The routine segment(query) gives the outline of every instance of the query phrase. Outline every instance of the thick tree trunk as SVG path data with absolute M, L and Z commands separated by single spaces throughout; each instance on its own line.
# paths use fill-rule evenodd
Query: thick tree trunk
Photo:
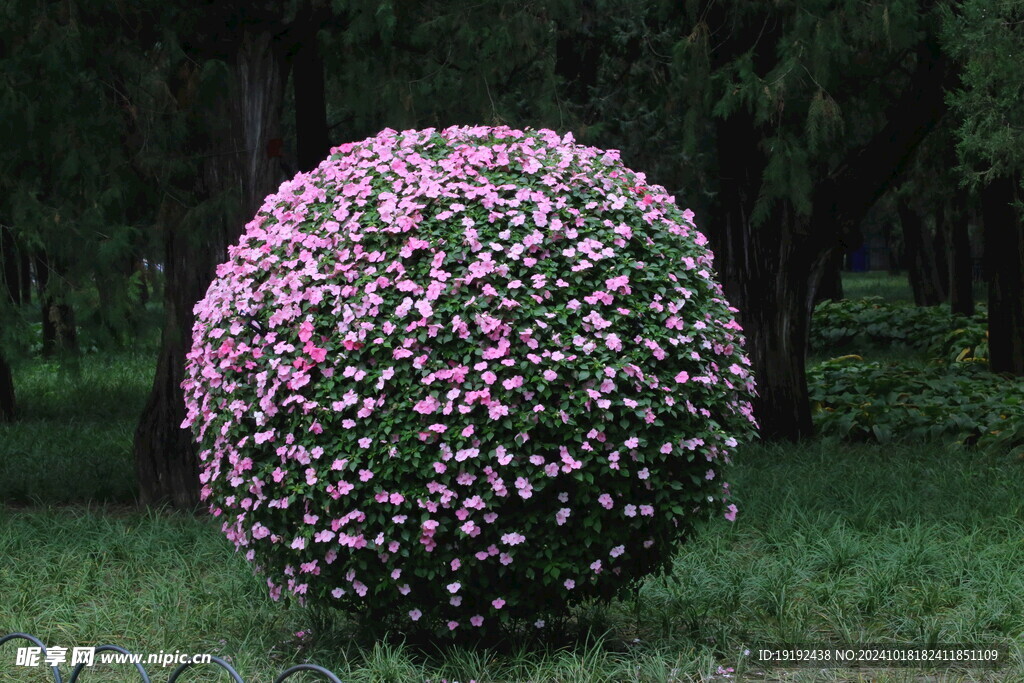
M 10 229 L 5 226 L 0 226 L 0 297 L 5 297 L 12 305 L 20 305 L 26 302 L 29 295 L 24 286 L 24 279 L 20 270 L 27 265 Z M 15 392 L 11 369 L 5 358 L 0 353 L 0 423 L 12 420 L 15 414 Z
M 38 294 L 40 303 L 43 341 L 42 346 L 43 355 L 50 356 L 68 353 L 75 354 L 78 350 L 76 324 L 72 307 L 53 294 L 50 284 L 51 276 L 57 274 L 45 251 L 36 252 L 35 260 Z
M 842 278 L 842 266 L 845 250 L 836 250 L 833 256 L 829 258 L 824 267 L 822 278 L 815 295 L 815 304 L 828 300 L 838 301 L 844 298 Z
M 12 304 L 21 305 L 29 303 L 31 298 L 31 289 L 30 264 L 27 251 L 20 247 L 11 229 L 5 226 L 0 226 L 0 285 L 5 291 L 5 295 Z
M 984 252 L 989 283 L 988 306 L 989 346 L 989 367 L 994 372 L 1024 375 L 1024 267 L 1024 225 L 1013 205 L 1019 184 L 1016 175 L 992 181 L 982 192 L 982 204 L 984 231 Z
M 944 298 L 939 286 L 933 244 L 920 215 L 905 201 L 899 201 L 898 208 L 903 234 L 905 260 L 908 270 L 908 275 L 915 302 L 917 306 L 934 306 L 943 302 Z
M 199 491 L 197 454 L 190 433 L 180 427 L 185 417 L 181 386 L 185 355 L 190 348 L 194 304 L 204 296 L 218 264 L 226 259 L 227 247 L 238 240 L 246 222 L 252 217 L 264 199 L 281 181 L 278 161 L 268 153 L 268 141 L 280 138 L 280 121 L 285 75 L 283 51 L 269 32 L 240 28 L 232 69 L 233 85 L 220 104 L 224 119 L 231 124 L 228 139 L 213 138 L 218 150 L 201 150 L 209 155 L 200 180 L 199 194 L 208 198 L 227 192 L 236 198 L 236 209 L 203 226 L 201 236 L 186 230 L 177 212 L 168 205 L 164 223 L 165 269 L 165 322 L 155 381 L 135 434 L 134 452 L 140 500 L 146 504 L 167 502 L 184 509 L 196 506 Z
M 326 158 L 330 150 L 327 119 L 325 89 L 324 63 L 319 51 L 315 33 L 301 42 L 294 57 L 292 74 L 295 104 L 296 140 L 297 159 L 300 172 L 307 172 L 313 169 Z
M 773 226 L 760 225 L 758 231 L 748 232 L 749 225 L 739 225 L 737 230 L 730 230 L 729 241 L 747 240 L 748 254 L 757 260 L 762 266 L 743 275 L 730 265 L 727 276 L 733 300 L 742 302 L 738 318 L 747 336 L 747 349 L 757 374 L 758 392 L 754 407 L 762 438 L 796 440 L 810 435 L 813 431 L 807 390 L 805 369 L 813 293 L 810 281 L 815 278 L 811 265 L 806 263 L 793 241 L 772 241 L 761 237 L 785 232 L 785 215 L 772 218 Z
M 969 226 L 964 193 L 959 191 L 952 202 L 950 214 L 946 218 L 945 222 L 948 227 L 950 238 L 950 305 L 953 313 L 971 317 L 975 312 L 973 286 L 973 262 L 969 231 Z
M 755 373 L 758 395 L 754 401 L 754 413 L 764 438 L 796 440 L 812 433 L 810 408 L 807 392 L 805 368 L 810 318 L 814 296 L 812 282 L 816 284 L 824 267 L 824 259 L 813 274 L 810 262 L 799 248 L 800 237 L 793 234 L 793 217 L 780 205 L 761 223 L 754 225 L 750 218 L 755 204 L 766 159 L 755 151 L 758 132 L 749 117 L 736 116 L 719 124 L 716 136 L 720 167 L 719 190 L 714 209 L 715 229 L 710 233 L 726 296 L 739 310 L 737 317 L 746 337 L 746 347 Z
M 15 391 L 11 369 L 5 358 L 0 354 L 0 422 L 5 422 L 13 420 L 16 412 Z

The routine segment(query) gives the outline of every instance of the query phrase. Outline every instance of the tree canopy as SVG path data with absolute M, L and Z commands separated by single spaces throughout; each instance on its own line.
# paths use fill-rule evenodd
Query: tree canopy
M 624 162 L 677 195 L 712 241 L 718 270 L 748 338 L 760 395 L 756 408 L 764 436 L 798 438 L 812 432 L 804 369 L 810 314 L 824 273 L 861 242 L 861 225 L 880 198 L 904 215 L 904 233 L 933 249 L 953 250 L 962 258 L 930 261 L 933 281 L 947 268 L 970 272 L 967 215 L 984 219 L 991 304 L 1010 324 L 993 323 L 993 369 L 1024 374 L 1024 314 L 1013 313 L 1021 306 L 1019 193 L 1022 171 L 1024 7 L 1012 0 L 739 0 L 614 0 L 367 2 L 312 0 L 181 3 L 4 0 L 0 5 L 0 238 L 3 296 L 0 305 L 0 416 L 15 414 L 7 359 L 28 348 L 38 320 L 55 349 L 77 329 L 104 340 L 131 339 L 152 265 L 164 289 L 162 343 L 155 386 L 135 441 L 141 481 L 155 482 L 146 499 L 194 500 L 195 459 L 181 423 L 181 369 L 195 302 L 261 199 L 286 178 L 324 158 L 330 145 L 367 138 L 381 130 L 478 123 L 571 130 L 582 143 L 621 151 Z

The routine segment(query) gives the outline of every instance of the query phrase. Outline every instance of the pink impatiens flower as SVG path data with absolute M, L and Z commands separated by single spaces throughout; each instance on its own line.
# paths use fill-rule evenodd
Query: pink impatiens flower
M 502 125 L 383 132 L 367 140 L 340 145 L 316 168 L 287 181 L 262 203 L 198 304 L 183 381 L 184 427 L 192 429 L 199 446 L 201 496 L 245 558 L 266 570 L 272 598 L 355 600 L 381 615 L 400 614 L 454 629 L 484 625 L 481 605 L 503 610 L 502 585 L 511 586 L 509 602 L 526 614 L 535 596 L 571 601 L 575 587 L 600 592 L 639 575 L 673 550 L 672 542 L 709 501 L 721 500 L 727 520 L 738 516 L 721 481 L 738 445 L 757 425 L 749 398 L 755 389 L 740 327 L 713 276 L 714 260 L 692 218 L 662 187 L 624 166 L 617 151 L 590 148 L 552 131 L 517 131 Z M 557 578 L 543 572 L 549 561 L 562 568 Z M 589 525 L 610 511 L 596 537 Z

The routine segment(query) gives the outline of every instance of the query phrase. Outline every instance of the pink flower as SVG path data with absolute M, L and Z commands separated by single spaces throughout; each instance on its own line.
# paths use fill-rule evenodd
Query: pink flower
M 735 521 L 738 510 L 737 506 L 734 504 L 730 504 L 727 509 L 727 511 L 724 515 L 727 520 L 731 522 Z
M 507 602 L 503 599 L 499 598 L 492 601 L 492 606 L 496 609 L 501 609 Z
M 574 589 L 575 585 L 575 581 L 571 579 L 566 579 L 564 583 L 565 589 L 570 590 Z
M 488 407 L 488 412 L 490 419 L 494 420 L 509 414 L 509 408 L 505 405 L 499 403 L 493 402 Z
M 671 453 L 673 448 L 673 443 L 668 442 L 663 444 L 660 449 L 660 453 L 667 454 Z
M 480 615 L 476 615 L 470 618 L 471 624 L 475 627 L 479 627 L 483 625 L 484 617 Z
M 413 621 L 417 621 L 422 617 L 422 613 L 419 609 L 414 609 L 409 612 L 410 619 Z
M 514 532 L 502 535 L 501 539 L 503 543 L 514 546 L 521 543 L 526 540 L 524 535 Z
M 606 509 L 610 509 L 614 506 L 614 502 L 612 498 L 609 494 L 605 493 L 598 496 L 598 501 L 602 507 Z
M 430 414 L 436 411 L 436 410 L 440 405 L 439 401 L 435 398 L 431 396 L 420 401 L 415 404 L 413 410 L 422 414 Z
M 447 590 L 451 593 L 455 594 L 454 593 L 458 592 L 461 587 L 461 583 L 455 582 L 446 586 Z

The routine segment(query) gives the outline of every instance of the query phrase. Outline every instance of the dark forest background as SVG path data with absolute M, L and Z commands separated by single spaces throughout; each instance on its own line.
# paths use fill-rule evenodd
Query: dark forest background
M 1016 0 L 773 0 L 388 1 L 304 0 L 239 2 L 4 0 L 0 3 L 0 420 L 18 420 L 20 392 L 10 369 L 26 356 L 52 356 L 71 366 L 82 352 L 130 347 L 152 348 L 155 379 L 133 439 L 140 500 L 192 507 L 197 500 L 196 464 L 179 388 L 194 304 L 265 195 L 297 171 L 312 169 L 338 144 L 394 129 L 489 123 L 572 131 L 580 143 L 621 150 L 625 165 L 644 172 L 694 210 L 714 249 L 719 276 L 746 332 L 760 395 L 755 408 L 765 439 L 799 440 L 813 431 L 806 373 L 810 320 L 816 302 L 842 298 L 840 269 L 853 263 L 868 238 L 884 232 L 909 276 L 915 303 L 972 316 L 978 279 L 988 292 L 988 371 L 1024 376 L 1024 231 L 1019 200 L 1024 159 L 1024 4 Z

